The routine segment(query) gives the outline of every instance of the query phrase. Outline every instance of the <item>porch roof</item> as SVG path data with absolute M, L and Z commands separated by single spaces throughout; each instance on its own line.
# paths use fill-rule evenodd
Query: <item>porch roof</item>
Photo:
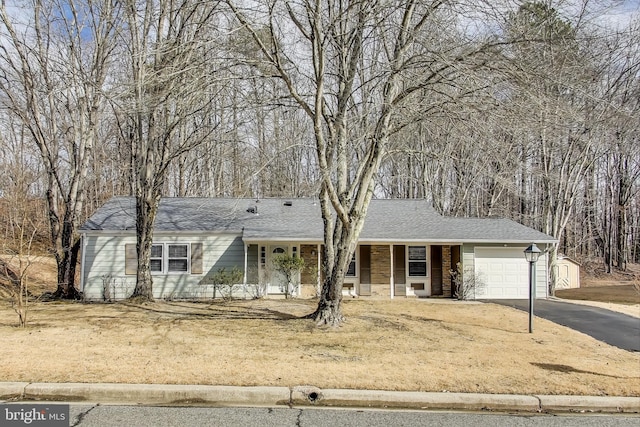
M 208 233 L 241 233 L 245 242 L 271 241 L 303 241 L 311 243 L 323 241 L 323 226 L 319 202 L 313 199 L 280 199 L 180 198 L 162 198 L 156 220 L 155 231 L 166 233 L 195 232 Z M 551 243 L 556 242 L 552 237 L 510 220 L 504 219 L 466 218 L 443 217 L 435 211 L 428 201 L 415 199 L 373 199 L 370 205 L 365 224 L 360 237 L 360 242 L 476 242 L 503 243 L 522 242 Z M 103 205 L 81 228 L 81 232 L 107 233 L 112 232 L 135 232 L 135 199 L 131 197 L 115 197 Z

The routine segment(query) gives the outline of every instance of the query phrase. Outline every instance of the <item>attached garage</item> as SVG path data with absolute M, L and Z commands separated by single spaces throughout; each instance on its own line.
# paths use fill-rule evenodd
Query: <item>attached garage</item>
M 474 251 L 476 279 L 482 284 L 476 291 L 477 298 L 488 299 L 527 299 L 529 295 L 529 265 L 524 256 L 525 247 L 476 247 Z M 542 256 L 536 264 L 536 293 L 538 298 L 546 297 L 546 259 Z

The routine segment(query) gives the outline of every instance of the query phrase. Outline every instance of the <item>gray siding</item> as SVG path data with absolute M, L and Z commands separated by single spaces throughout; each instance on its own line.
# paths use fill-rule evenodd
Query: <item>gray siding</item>
M 244 245 L 239 235 L 213 235 L 209 236 L 199 235 L 159 236 L 154 239 L 154 243 L 203 243 L 203 274 L 153 274 L 153 293 L 155 298 L 192 298 L 203 297 L 213 293 L 209 286 L 203 284 L 206 280 L 206 276 L 213 274 L 222 268 L 230 269 L 236 266 L 242 271 L 244 267 Z M 135 275 L 125 275 L 125 244 L 131 243 L 135 244 L 135 235 L 125 236 L 113 236 L 95 235 L 86 237 L 84 244 L 84 286 L 83 290 L 85 299 L 92 300 L 105 300 L 105 288 L 110 299 L 120 299 L 128 297 L 135 287 Z

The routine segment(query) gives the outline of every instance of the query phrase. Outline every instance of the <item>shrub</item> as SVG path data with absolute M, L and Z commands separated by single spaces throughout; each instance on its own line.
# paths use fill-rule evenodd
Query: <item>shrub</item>
M 214 293 L 213 297 L 215 298 L 216 294 L 216 290 L 219 290 L 221 295 L 224 300 L 232 300 L 235 288 L 241 284 L 243 277 L 243 272 L 235 265 L 229 272 L 224 267 L 217 270 L 216 273 L 211 276 L 210 281 L 214 287 Z
M 452 296 L 460 300 L 474 299 L 477 293 L 482 293 L 485 285 L 481 275 L 476 273 L 472 267 L 465 267 L 463 271 L 462 263 L 456 263 L 456 270 L 450 270 L 451 277 L 455 288 Z
M 285 253 L 275 256 L 272 262 L 274 269 L 285 276 L 286 283 L 283 290 L 286 298 L 296 294 L 300 284 L 300 274 L 304 268 L 304 260 L 299 257 L 286 255 Z

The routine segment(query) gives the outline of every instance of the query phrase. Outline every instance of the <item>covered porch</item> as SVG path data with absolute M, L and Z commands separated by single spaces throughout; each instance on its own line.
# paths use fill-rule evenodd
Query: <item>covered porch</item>
M 403 297 L 451 297 L 453 294 L 450 270 L 461 260 L 461 244 L 412 243 L 381 243 L 361 244 L 357 246 L 345 278 L 343 292 L 343 296 L 353 296 L 390 298 Z M 321 262 L 322 244 L 300 244 L 299 254 L 305 260 L 305 266 L 315 266 L 315 268 L 306 268 L 302 273 L 301 281 L 303 290 L 301 296 L 315 296 L 315 290 L 321 284 Z

